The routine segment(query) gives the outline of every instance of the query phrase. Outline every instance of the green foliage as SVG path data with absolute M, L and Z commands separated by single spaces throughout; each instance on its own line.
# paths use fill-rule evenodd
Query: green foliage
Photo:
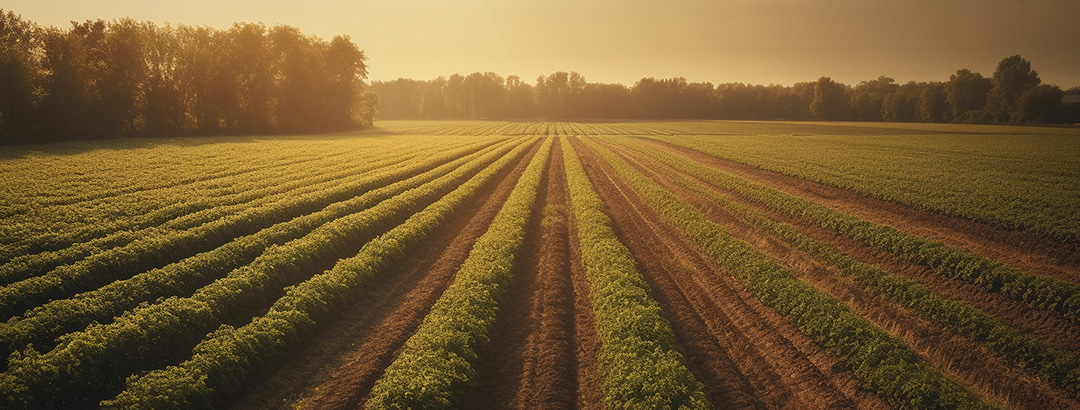
M 388 210 L 442 193 L 444 187 L 457 185 L 465 175 L 476 174 L 428 206 L 408 217 L 403 223 L 365 244 L 356 256 L 340 260 L 330 269 L 287 289 L 286 294 L 274 303 L 267 314 L 236 330 L 224 328 L 210 335 L 195 347 L 192 357 L 180 364 L 129 379 L 125 390 L 115 397 L 102 403 L 103 407 L 118 408 L 138 407 L 150 402 L 149 408 L 182 408 L 191 403 L 215 403 L 241 390 L 243 383 L 279 358 L 285 349 L 294 345 L 314 327 L 330 318 L 335 310 L 344 306 L 363 290 L 367 283 L 387 265 L 399 261 L 405 250 L 414 245 L 451 213 L 493 179 L 496 174 L 522 155 L 531 144 L 521 142 L 507 154 L 508 147 L 491 153 L 429 183 L 396 196 L 373 209 L 385 206 Z
M 803 124 L 701 124 L 680 133 L 684 136 L 656 138 L 711 155 L 829 185 L 852 190 L 871 197 L 900 203 L 911 207 L 954 215 L 1054 239 L 1064 243 L 1077 243 L 1080 239 L 1080 203 L 1071 199 L 1080 195 L 1080 185 L 1072 183 L 1080 177 L 1080 134 L 1077 130 L 1004 126 L 910 124 L 891 126 L 887 124 L 838 124 L 834 126 Z
M 565 143 L 563 153 L 571 200 L 578 228 L 577 236 L 588 281 L 591 300 L 596 319 L 597 333 L 601 342 L 600 361 L 605 406 L 609 408 L 653 409 L 658 408 L 712 408 L 704 395 L 702 385 L 688 369 L 675 341 L 670 325 L 660 314 L 660 305 L 647 293 L 648 286 L 637 269 L 630 251 L 618 240 L 603 202 L 595 192 L 574 150 Z
M 184 217 L 192 227 L 184 229 L 184 225 L 164 226 L 136 232 L 119 232 L 119 236 L 133 239 L 122 246 L 95 250 L 95 244 L 77 244 L 60 252 L 75 257 L 89 252 L 86 257 L 37 275 L 15 270 L 26 265 L 17 260 L 3 266 L 15 275 L 30 277 L 0 288 L 0 316 L 10 316 L 52 300 L 63 298 L 84 290 L 95 289 L 113 281 L 125 279 L 134 273 L 147 271 L 184 256 L 217 249 L 231 238 L 253 234 L 282 220 L 296 217 L 317 211 L 331 204 L 352 198 L 388 183 L 387 174 L 379 178 L 352 178 L 344 183 L 337 179 L 331 179 L 310 185 L 300 192 L 277 192 L 251 202 L 217 207 L 195 212 Z M 29 256 L 30 264 L 56 264 L 50 254 Z M 401 162 L 375 161 L 376 167 L 397 165 Z
M 918 282 L 865 263 L 844 254 L 837 249 L 798 232 L 786 224 L 776 222 L 744 206 L 739 205 L 687 179 L 680 179 L 680 183 L 711 200 L 746 222 L 778 237 L 801 250 L 817 256 L 839 268 L 843 274 L 877 294 L 883 295 L 917 313 L 924 318 L 978 343 L 985 345 L 988 349 L 1015 366 L 1038 376 L 1076 396 L 1080 396 L 1080 355 L 1056 348 L 1038 338 L 1004 325 L 988 314 L 965 303 L 936 294 Z M 654 150 L 645 150 L 632 144 L 626 144 L 635 150 L 706 181 L 721 183 L 724 179 L 716 170 Z
M 253 260 L 271 246 L 280 245 L 309 233 L 321 225 L 364 210 L 388 198 L 441 176 L 494 148 L 488 147 L 476 152 L 481 145 L 464 149 L 454 150 L 422 160 L 407 162 L 398 167 L 374 170 L 352 181 L 368 191 L 349 199 L 332 204 L 318 211 L 271 226 L 254 234 L 237 238 L 215 249 L 160 268 L 151 270 L 66 299 L 55 300 L 30 311 L 25 316 L 12 318 L 0 328 L 0 353 L 7 353 L 31 343 L 41 348 L 57 335 L 80 329 L 95 320 L 106 321 L 134 307 L 139 303 L 173 295 L 191 294 L 197 288 Z
M 354 243 L 372 237 L 418 211 L 423 205 L 443 196 L 471 175 L 481 171 L 501 156 L 503 164 L 524 152 L 525 144 L 517 144 L 516 148 L 505 146 L 473 160 L 450 173 L 401 193 L 370 208 L 323 225 L 306 235 L 279 246 L 271 246 L 252 263 L 235 270 L 198 290 L 191 297 L 167 299 L 165 303 L 146 306 L 129 311 L 109 324 L 91 326 L 85 331 L 66 335 L 58 346 L 41 357 L 47 367 L 25 357 L 16 355 L 9 362 L 8 372 L 17 376 L 18 382 L 29 389 L 31 402 L 47 408 L 84 405 L 87 400 L 116 389 L 119 378 L 136 370 L 160 364 L 170 354 L 184 350 L 223 321 L 242 319 L 238 315 L 267 305 L 287 286 L 307 278 L 311 268 L 332 264 L 346 248 L 342 244 Z M 184 313 L 177 310 L 190 310 L 200 314 Z M 32 357 L 38 357 L 32 349 L 28 349 Z M 99 347 L 87 351 L 87 345 Z
M 589 143 L 652 207 L 659 211 L 718 263 L 767 306 L 771 307 L 816 341 L 853 367 L 854 373 L 867 387 L 876 391 L 891 403 L 901 408 L 991 408 L 975 396 L 917 359 L 914 353 L 901 341 L 887 334 L 828 294 L 801 281 L 751 245 L 739 240 L 648 178 L 636 171 L 605 148 Z
M 552 139 L 548 138 L 534 157 L 487 231 L 477 240 L 452 283 L 431 309 L 416 332 L 411 336 L 398 356 L 376 383 L 366 404 L 369 409 L 404 408 L 453 408 L 461 404 L 468 382 L 473 376 L 477 345 L 487 342 L 488 332 L 495 320 L 502 288 L 510 278 L 516 255 L 523 241 L 539 185 L 551 151 Z
M 366 95 L 367 57 L 347 36 L 336 36 L 329 41 L 302 33 L 294 27 L 239 23 L 227 30 L 185 26 L 162 26 L 130 19 L 73 22 L 70 28 L 41 27 L 0 9 L 0 82 L 6 92 L 0 96 L 0 144 L 42 142 L 92 138 L 111 138 L 150 135 L 156 137 L 187 134 L 217 135 L 223 133 L 311 132 L 370 126 L 375 101 Z
M 1080 286 L 1046 277 L 1030 274 L 964 251 L 952 248 L 933 240 L 906 233 L 890 226 L 874 224 L 840 212 L 828 207 L 749 182 L 728 174 L 717 174 L 717 183 L 735 190 L 753 200 L 790 215 L 808 220 L 824 228 L 832 230 L 869 245 L 895 254 L 905 256 L 922 265 L 933 268 L 954 278 L 978 285 L 992 292 L 998 292 L 1036 308 L 1054 312 L 1074 322 L 1080 322 Z

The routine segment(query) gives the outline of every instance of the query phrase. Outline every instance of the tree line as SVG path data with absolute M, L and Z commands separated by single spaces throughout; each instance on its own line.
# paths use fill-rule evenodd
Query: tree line
M 380 96 L 379 118 L 433 118 L 500 119 L 542 118 L 559 119 L 679 119 L 834 120 L 986 123 L 1080 123 L 1080 105 L 1062 103 L 1064 92 L 1057 86 L 1043 84 L 1027 59 L 1015 55 L 1003 59 L 989 78 L 968 69 L 960 69 L 946 81 L 896 83 L 894 79 L 884 76 L 850 86 L 824 76 L 813 82 L 801 82 L 790 86 L 731 83 L 720 84 L 689 82 L 684 78 L 643 78 L 630 87 L 620 84 L 591 83 L 576 72 L 558 72 L 537 78 L 534 86 L 512 75 L 505 78 L 493 72 L 441 77 L 428 81 L 405 79 L 372 82 L 371 88 Z
M 73 22 L 68 28 L 43 27 L 0 8 L 0 143 L 29 143 L 119 137 L 315 132 L 370 125 L 378 99 L 366 86 L 366 55 L 346 36 L 335 36 L 329 41 L 302 33 L 296 27 L 238 23 L 226 30 L 180 25 L 175 27 L 131 20 Z

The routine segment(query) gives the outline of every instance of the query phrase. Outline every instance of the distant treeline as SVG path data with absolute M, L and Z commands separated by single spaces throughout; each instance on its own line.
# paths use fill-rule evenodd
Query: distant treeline
M 261 24 L 236 24 L 227 30 L 186 26 L 163 26 L 131 20 L 73 22 L 69 28 L 43 27 L 0 9 L 0 143 L 22 143 L 118 137 L 303 132 L 324 131 L 370 125 L 377 98 L 366 90 L 366 56 L 347 36 L 336 36 L 329 41 L 302 33 L 296 28 L 284 25 L 268 28 Z
M 538 78 L 534 86 L 516 76 L 502 77 L 492 72 L 442 77 L 429 81 L 406 79 L 372 83 L 371 88 L 381 97 L 378 118 L 431 118 L 504 119 L 535 118 L 568 119 L 763 119 L 991 123 L 1080 123 L 1080 104 L 1062 104 L 1064 92 L 1056 86 L 1043 84 L 1028 61 L 1017 55 L 1002 59 L 991 79 L 966 69 L 959 70 L 944 82 L 911 82 L 900 84 L 884 76 L 852 86 L 836 82 L 827 77 L 790 86 L 770 85 L 691 83 L 682 78 L 663 79 L 643 78 L 631 87 L 620 84 L 588 83 L 581 74 L 560 72 Z

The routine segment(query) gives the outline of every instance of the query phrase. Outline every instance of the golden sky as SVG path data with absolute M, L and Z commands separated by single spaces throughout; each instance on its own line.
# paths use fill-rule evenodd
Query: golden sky
M 132 18 L 162 23 L 201 25 L 223 28 L 236 21 L 264 22 L 268 25 L 288 24 L 328 39 L 335 34 L 347 34 L 367 53 L 371 79 L 384 80 L 400 77 L 430 79 L 440 75 L 486 71 L 518 75 L 531 82 L 540 74 L 576 70 L 592 82 L 619 82 L 630 85 L 642 77 L 684 77 L 692 81 L 792 84 L 825 76 L 850 84 L 888 74 L 899 82 L 945 80 L 958 68 L 969 68 L 989 76 L 1002 58 L 1017 53 L 1030 60 L 1044 81 L 1065 88 L 1080 85 L 1080 0 L 516 0 L 385 0 L 381 1 L 347 0 L 189 0 L 164 2 L 152 0 L 7 0 L 0 6 L 41 24 L 67 27 L 69 20 Z

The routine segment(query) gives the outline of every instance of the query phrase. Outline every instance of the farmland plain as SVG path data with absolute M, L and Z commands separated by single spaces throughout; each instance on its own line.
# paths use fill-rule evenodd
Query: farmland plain
M 1080 408 L 1080 129 L 943 124 L 751 122 L 586 122 L 384 121 L 363 132 L 324 135 L 115 140 L 7 147 L 0 154 L 0 354 L 0 408 L 540 408 Z

